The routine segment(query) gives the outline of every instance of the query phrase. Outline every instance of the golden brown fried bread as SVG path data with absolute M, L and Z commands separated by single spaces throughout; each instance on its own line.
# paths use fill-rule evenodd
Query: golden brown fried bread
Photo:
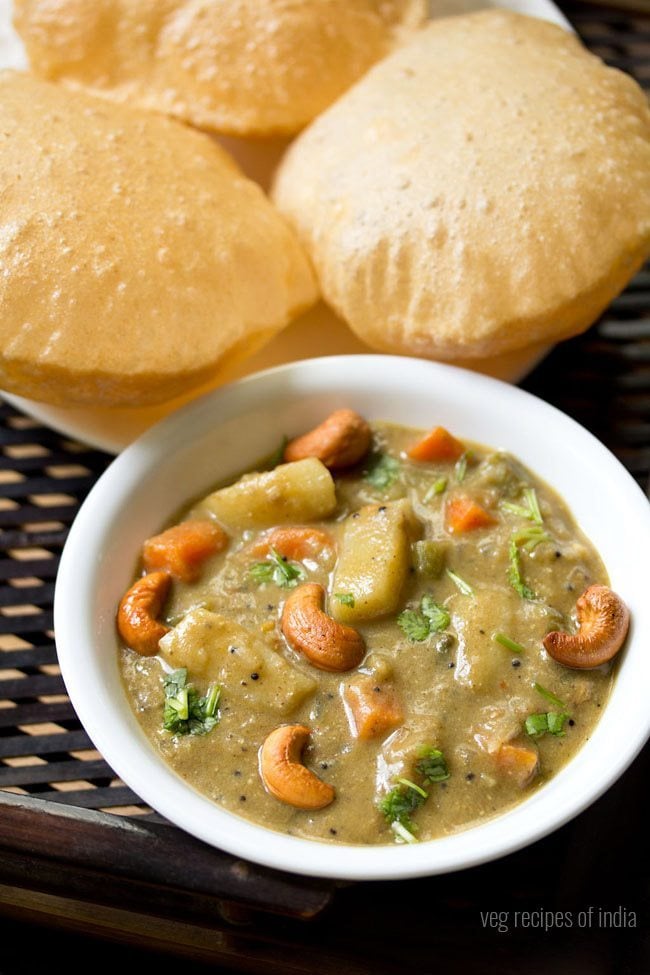
M 585 329 L 634 274 L 650 251 L 650 112 L 643 93 L 633 80 L 587 53 L 575 36 L 541 20 L 497 10 L 440 20 L 424 28 L 415 39 L 375 67 L 292 144 L 278 171 L 273 199 L 297 229 L 313 259 L 325 298 L 360 336 L 376 349 L 448 360 L 474 360 L 560 339 Z
M 307 260 L 294 235 L 258 187 L 242 175 L 227 154 L 209 137 L 163 117 L 118 106 L 16 72 L 1 72 L 0 85 L 0 388 L 58 405 L 140 405 L 162 401 L 213 376 L 222 361 L 252 351 L 316 298 L 316 289 Z
M 205 129 L 233 134 L 291 133 L 297 131 L 331 103 L 402 38 L 422 22 L 426 8 L 425 0 L 91 0 L 16 0 L 14 22 L 26 46 L 33 69 L 46 78 L 65 82 L 111 99 L 166 113 Z

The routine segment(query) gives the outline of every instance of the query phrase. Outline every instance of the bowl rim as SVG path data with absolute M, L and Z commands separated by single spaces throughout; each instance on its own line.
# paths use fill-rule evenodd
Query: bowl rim
M 528 421 L 562 431 L 572 446 L 559 451 L 578 448 L 581 466 L 587 459 L 602 472 L 609 491 L 626 505 L 626 513 L 650 525 L 650 509 L 638 484 L 608 449 L 581 425 L 544 400 L 507 383 L 460 368 L 420 359 L 371 354 L 302 360 L 259 372 L 214 390 L 165 417 L 125 449 L 100 476 L 77 513 L 63 551 L 55 586 L 54 625 L 61 672 L 72 704 L 89 737 L 114 771 L 150 806 L 174 824 L 211 845 L 266 866 L 299 874 L 349 880 L 400 879 L 464 869 L 510 854 L 551 833 L 588 807 L 620 777 L 650 737 L 650 712 L 641 706 L 641 694 L 633 696 L 633 706 L 616 708 L 626 725 L 627 737 L 617 733 L 615 749 L 602 732 L 625 667 L 619 669 L 614 688 L 592 737 L 556 775 L 510 810 L 449 835 L 412 846 L 386 845 L 359 846 L 290 837 L 251 822 L 216 805 L 187 785 L 156 753 L 136 722 L 126 698 L 118 703 L 107 693 L 98 662 L 85 648 L 99 643 L 99 621 L 91 617 L 105 561 L 102 543 L 110 536 L 111 519 L 128 505 L 143 476 L 153 471 L 169 446 L 211 423 L 218 429 L 225 417 L 240 416 L 272 394 L 286 398 L 293 379 L 316 395 L 352 382 L 370 390 L 379 377 L 397 389 L 440 388 L 489 405 L 510 417 L 523 411 Z M 650 641 L 650 620 L 635 616 L 628 645 Z M 594 775 L 594 763 L 577 762 L 598 737 L 604 760 Z M 637 673 L 624 679 L 628 696 L 639 682 Z M 650 670 L 637 651 L 634 666 L 650 675 Z M 581 766 L 577 782 L 573 771 Z M 640 552 L 641 564 L 649 558 Z

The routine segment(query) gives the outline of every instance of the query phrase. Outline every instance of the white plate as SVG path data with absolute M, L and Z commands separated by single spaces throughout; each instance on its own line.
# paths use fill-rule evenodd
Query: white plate
M 180 406 L 214 387 L 216 382 L 190 392 L 181 397 L 153 407 L 101 409 L 56 407 L 3 392 L 2 397 L 25 413 L 67 435 L 109 452 L 117 454 L 153 424 Z M 292 324 L 255 355 L 221 376 L 219 384 L 280 364 L 318 356 L 367 353 L 372 351 L 355 336 L 345 323 L 322 303 Z M 267 189 L 273 171 L 289 140 L 277 139 L 259 142 L 224 137 L 221 141 L 249 176 Z M 462 13 L 491 6 L 500 6 L 551 21 L 567 29 L 572 27 L 551 0 L 504 0 L 498 4 L 475 0 L 431 0 L 431 17 Z M 541 346 L 483 362 L 479 371 L 510 382 L 519 382 L 543 357 L 549 349 Z M 0 0 L 0 67 L 26 68 L 27 60 L 22 44 L 11 25 L 12 0 Z M 462 362 L 458 365 L 474 366 Z

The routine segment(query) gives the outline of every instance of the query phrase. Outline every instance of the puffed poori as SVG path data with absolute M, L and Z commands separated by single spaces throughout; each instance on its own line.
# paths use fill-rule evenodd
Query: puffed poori
M 20 73 L 0 72 L 0 182 L 3 204 L 0 221 L 0 388 L 58 405 L 133 406 L 161 402 L 218 374 L 218 367 L 254 350 L 318 297 L 313 275 L 298 241 L 258 186 L 243 176 L 229 156 L 210 137 L 161 116 L 111 104 Z
M 273 200 L 296 228 L 311 255 L 325 298 L 362 339 L 378 350 L 466 362 L 568 337 L 588 327 L 634 274 L 650 251 L 650 111 L 644 93 L 630 77 L 606 66 L 567 31 L 546 22 L 502 10 L 492 10 L 435 21 L 373 69 L 294 141 L 277 171 Z
M 33 70 L 47 78 L 81 88 L 110 99 L 169 114 L 204 129 L 238 135 L 296 132 L 324 109 L 425 19 L 426 0 L 189 0 L 16 0 L 14 23 L 26 47 Z

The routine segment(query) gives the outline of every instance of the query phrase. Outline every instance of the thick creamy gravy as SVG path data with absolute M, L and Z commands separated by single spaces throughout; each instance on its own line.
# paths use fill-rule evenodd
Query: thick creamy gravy
M 308 523 L 331 534 L 335 549 L 292 563 L 302 573 L 293 586 L 315 581 L 327 588 L 326 611 L 346 614 L 351 594 L 340 591 L 342 548 L 352 514 L 372 504 L 374 521 L 403 508 L 401 531 L 409 550 L 403 584 L 392 586 L 389 598 L 397 605 L 386 615 L 351 623 L 364 637 L 367 650 L 359 666 L 347 672 L 322 671 L 289 645 L 280 626 L 282 606 L 292 591 L 250 569 L 266 559 L 251 554 L 257 540 L 273 521 L 239 531 L 228 525 L 229 547 L 206 561 L 197 582 L 174 581 L 160 617 L 171 629 L 158 656 L 144 657 L 124 647 L 119 656 L 126 693 L 144 731 L 154 747 L 186 782 L 230 811 L 284 833 L 334 842 L 373 844 L 402 841 L 378 805 L 391 790 L 409 791 L 402 778 L 424 789 L 428 797 L 410 816 L 408 833 L 420 840 L 443 836 L 506 810 L 558 771 L 588 738 L 606 702 L 611 682 L 611 664 L 588 671 L 570 670 L 549 657 L 540 642 L 550 630 L 573 629 L 576 598 L 592 583 L 608 584 L 605 568 L 558 495 L 510 456 L 470 443 L 461 459 L 426 463 L 409 460 L 405 452 L 423 433 L 386 423 L 374 423 L 372 457 L 335 476 L 336 506 L 331 516 Z M 319 810 L 300 810 L 267 792 L 259 769 L 261 744 L 276 727 L 300 723 L 312 730 L 303 763 L 337 791 L 333 803 Z M 177 666 L 187 666 L 188 678 L 202 695 L 215 680 L 221 687 L 218 725 L 204 735 L 177 735 L 163 729 L 164 673 Z M 357 736 L 349 689 L 353 683 L 379 695 L 389 688 L 402 714 L 397 725 L 367 740 Z M 459 495 L 476 499 L 495 523 L 453 532 L 445 521 L 446 506 Z M 499 758 L 508 742 L 539 752 L 539 766 L 531 776 L 514 773 Z M 442 751 L 450 777 L 426 784 L 415 768 L 423 746 Z M 427 596 L 448 613 L 448 624 L 422 638 L 422 596 Z M 554 713 L 557 733 L 526 734 L 527 718 Z M 182 517 L 215 517 L 209 499 L 195 503 Z M 518 653 L 494 639 L 497 634 L 523 647 Z M 391 557 L 392 534 L 386 529 L 386 558 Z

